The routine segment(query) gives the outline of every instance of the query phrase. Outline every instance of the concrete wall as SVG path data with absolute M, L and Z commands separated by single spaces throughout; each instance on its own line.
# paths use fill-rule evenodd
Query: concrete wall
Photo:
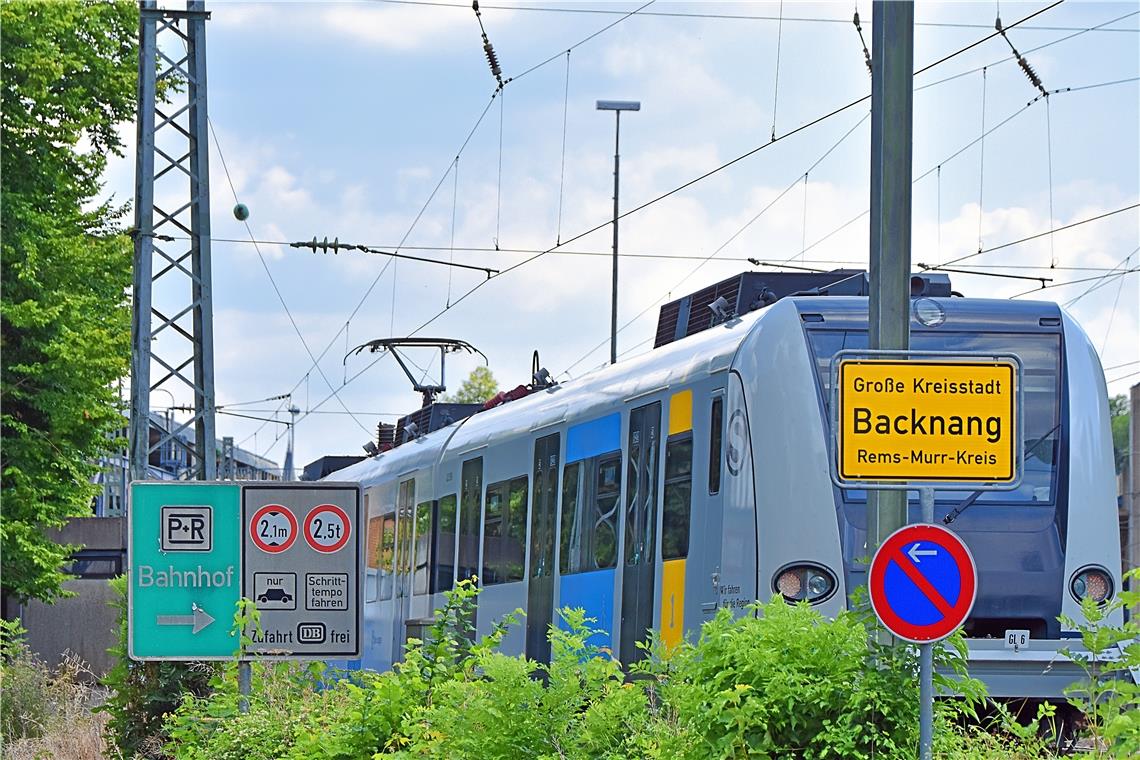
M 108 604 L 115 597 L 107 579 L 78 578 L 64 583 L 64 589 L 76 593 L 75 597 L 59 600 L 50 605 L 34 601 L 19 607 L 7 605 L 9 610 L 17 610 L 16 615 L 28 632 L 27 639 L 30 648 L 51 665 L 58 663 L 66 652 L 74 652 L 86 663 L 95 677 L 102 677 L 114 663 L 106 650 L 117 642 L 119 619 L 117 610 Z M 51 532 L 51 537 L 60 543 L 82 544 L 85 549 L 109 552 L 125 552 L 125 519 L 121 517 L 72 518 L 63 529 Z
M 33 601 L 25 605 L 20 616 L 23 625 L 28 631 L 27 641 L 31 649 L 49 664 L 56 665 L 66 652 L 73 652 L 82 659 L 95 678 L 101 678 L 113 666 L 113 660 L 106 650 L 117 642 L 119 619 L 116 609 L 110 606 L 114 594 L 107 580 L 77 579 L 65 582 L 64 589 L 77 593 L 76 597 L 60 600 L 51 605 Z

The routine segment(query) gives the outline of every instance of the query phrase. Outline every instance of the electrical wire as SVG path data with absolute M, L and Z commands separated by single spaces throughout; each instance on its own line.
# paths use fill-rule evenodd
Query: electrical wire
M 567 137 L 568 99 L 570 72 L 570 60 L 571 50 L 566 50 L 566 69 L 564 91 L 564 106 L 562 130 L 562 144 L 560 170 L 559 193 L 556 233 L 556 243 L 561 243 L 561 229 L 563 205 L 563 198 L 565 175 L 565 164 Z
M 1063 287 L 1086 282 L 1107 280 L 1109 278 L 1122 277 L 1135 272 L 1140 271 L 1140 267 L 1135 267 L 1130 269 L 1126 269 L 1113 273 L 1104 274 L 1094 277 L 1083 278 L 1049 285 L 1021 292 L 1010 297 L 1010 299 L 1052 288 Z
M 397 252 L 405 244 L 436 195 L 449 174 L 445 171 L 421 207 L 396 248 Z M 455 154 L 456 158 L 460 157 L 485 118 L 501 89 L 496 88 Z M 570 46 L 567 50 L 572 50 L 588 42 L 653 4 L 654 0 L 649 0 L 646 3 Z M 384 274 L 395 259 L 391 258 L 372 281 L 350 314 L 348 320 L 354 318 Z M 544 66 L 562 55 L 562 51 L 505 81 L 504 84 L 515 81 Z M 317 360 L 323 357 L 336 341 L 339 331 L 329 341 Z M 306 376 L 316 365 L 315 361 L 306 371 Z M 454 161 L 449 164 L 449 170 L 456 165 Z M 294 388 L 298 387 L 303 380 L 299 380 Z M 381 353 L 377 360 L 385 354 Z M 445 311 L 451 306 L 445 306 Z
M 321 376 L 343 408 L 347 411 L 347 407 L 334 386 L 319 366 L 293 315 L 268 266 L 267 262 L 258 245 L 254 244 L 255 250 L 272 287 L 293 329 L 306 352 L 313 361 Z M 240 202 L 227 165 L 222 149 L 211 120 L 207 117 L 207 125 L 220 159 L 229 188 L 236 204 Z M 251 239 L 255 238 L 247 220 L 242 221 Z M 356 424 L 367 431 L 363 424 L 353 416 L 352 418 Z
M 868 94 L 801 125 L 767 143 L 763 144 L 629 210 L 618 216 L 618 220 L 640 211 L 692 186 L 754 155 L 776 143 L 807 129 L 870 99 Z M 503 270 L 498 274 L 476 284 L 451 304 L 430 317 L 408 335 L 414 335 L 435 321 L 445 313 L 460 304 L 485 285 L 552 252 L 556 249 L 602 229 L 613 223 L 612 218 L 582 232 L 556 246 L 531 256 Z M 994 32 L 915 71 L 916 75 L 923 73 L 963 53 L 999 34 Z M 1016 27 L 1056 7 L 1062 0 L 1053 3 L 1035 11 L 1006 27 L 1007 29 Z M 362 369 L 350 377 L 346 385 L 368 371 L 382 357 L 378 357 Z M 319 408 L 332 397 L 327 397 L 314 408 Z
M 1108 281 L 1103 281 L 1094 285 L 1087 289 L 1079 295 L 1068 302 L 1064 304 L 1065 308 L 1070 308 L 1077 302 L 1087 295 L 1103 286 Z M 1109 271 L 1114 272 L 1127 264 L 1133 255 L 1140 251 L 1140 247 L 1137 247 Z
M 928 268 L 927 269 L 933 271 L 962 261 L 973 257 L 1010 247 L 1058 232 L 1100 220 L 1138 208 L 1140 203 L 1136 203 L 1111 211 L 1107 212 L 1052 229 L 988 248 L 977 251 Z
M 681 18 L 775 22 L 781 20 L 778 16 L 766 15 L 671 11 L 650 11 L 639 14 L 652 17 Z M 482 9 L 573 14 L 622 15 L 628 12 L 601 8 L 551 7 L 531 5 L 509 5 L 480 3 Z M 467 10 L 470 5 L 428 0 L 371 0 L 378 3 L 413 6 L 445 8 Z M 919 27 L 973 29 L 993 29 L 993 24 L 915 21 L 914 26 Z M 782 20 L 786 22 L 836 24 L 847 24 L 852 22 L 848 18 L 795 17 L 783 16 Z M 1089 31 L 1083 27 L 1053 26 L 1031 26 L 1021 27 L 1027 31 Z M 1136 32 L 1140 30 L 1132 29 L 1113 29 L 1102 31 L 1121 32 Z
M 775 70 L 772 117 L 771 140 L 776 140 L 776 118 L 778 98 L 778 90 L 782 37 L 783 0 L 780 0 L 779 9 L 780 20 L 778 24 L 778 31 Z
M 1100 354 L 1104 354 L 1111 331 L 1125 279 L 1122 275 L 1119 279 L 1118 291 L 1114 300 L 1112 308 L 1110 312 L 1110 317 L 1102 344 Z M 1126 262 L 1132 258 L 1129 257 Z

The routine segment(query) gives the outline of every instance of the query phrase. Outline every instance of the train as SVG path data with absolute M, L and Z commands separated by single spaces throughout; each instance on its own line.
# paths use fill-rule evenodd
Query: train
M 854 604 L 855 590 L 867 582 L 868 543 L 867 492 L 835 485 L 831 472 L 830 366 L 836 353 L 868 346 L 868 277 L 864 271 L 840 270 L 826 273 L 744 273 L 662 306 L 654 350 L 558 384 L 542 372 L 512 401 L 426 425 L 401 424 L 394 446 L 328 477 L 361 485 L 366 520 L 362 660 L 352 666 L 384 671 L 400 659 L 408 637 L 420 636 L 459 578 L 477 578 L 477 634 L 519 607 L 526 617 L 501 640 L 503 652 L 549 661 L 548 626 L 560 625 L 559 608 L 582 607 L 597 631 L 591 640 L 627 666 L 645 654 L 637 645 L 655 630 L 666 647 L 699 636 L 700 627 L 724 608 L 746 615 L 755 601 L 780 596 L 833 617 Z M 1082 621 L 1081 599 L 1107 602 L 1122 590 L 1120 547 L 1107 390 L 1097 351 L 1077 322 L 1055 303 L 961 297 L 943 274 L 926 273 L 912 277 L 910 343 L 913 350 L 1017 356 L 1022 369 L 1023 472 L 1012 490 L 938 489 L 934 514 L 969 545 L 978 570 L 977 599 L 964 625 L 970 673 L 985 682 L 991 696 L 1056 699 L 1083 673 L 1061 650 L 1080 650 L 1079 632 L 1059 619 Z M 909 520 L 920 520 L 918 495 L 910 492 Z M 1029 631 L 1016 647 L 1008 645 L 1010 631 Z M 1122 624 L 1117 610 L 1105 622 Z

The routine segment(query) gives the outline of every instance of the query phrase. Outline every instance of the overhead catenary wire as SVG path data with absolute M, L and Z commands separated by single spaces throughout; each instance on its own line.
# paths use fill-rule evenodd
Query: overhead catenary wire
M 594 7 L 588 8 L 557 6 L 494 4 L 481 3 L 481 9 L 576 14 L 611 15 L 625 15 L 627 11 Z M 649 11 L 641 14 L 650 17 L 710 19 L 750 21 L 778 22 L 781 18 L 773 15 L 739 14 L 684 11 Z M 438 0 L 371 0 L 377 3 L 465 10 L 470 6 L 464 3 L 445 2 Z M 993 29 L 993 24 L 925 21 L 915 21 L 914 26 L 919 27 L 975 29 Z M 851 23 L 848 18 L 805 17 L 782 16 L 782 21 L 801 23 L 841 24 Z M 1085 27 L 1027 25 L 1020 28 L 1026 31 L 1088 31 Z M 1103 31 L 1122 32 L 1136 32 L 1140 30 L 1132 29 L 1114 29 Z
M 1106 284 L 1107 281 L 1101 281 L 1093 285 L 1077 296 L 1064 304 L 1065 308 L 1070 308 L 1083 298 Z M 1140 251 L 1140 246 L 1134 249 L 1109 271 L 1114 272 L 1126 266 L 1131 257 Z
M 1104 355 L 1111 332 L 1124 282 L 1126 278 L 1122 276 L 1119 279 L 1118 290 L 1114 300 L 1105 334 L 1103 339 L 1100 354 Z M 1126 268 L 1131 258 L 1131 254 L 1126 260 Z
M 1107 281 L 1112 278 L 1121 277 L 1140 271 L 1140 267 L 1133 267 L 1092 277 L 1083 278 L 1057 283 L 1053 283 L 1049 285 L 1020 292 L 1014 295 L 1010 296 L 1011 299 L 1053 288 L 1064 287 L 1087 282 L 1100 281 Z
M 1140 29 L 1105 29 L 1107 26 L 1140 14 L 1140 11 L 1130 11 L 1130 12 L 1093 26 L 1077 30 L 1073 33 L 1026 50 L 1026 54 L 1034 52 L 1065 42 L 1094 31 L 1126 31 L 1133 32 L 1140 31 Z M 1002 63 L 1017 60 L 1012 56 L 1007 56 L 1003 58 L 984 65 L 969 69 L 947 77 L 913 88 L 916 92 L 937 86 L 978 72 L 985 68 L 992 68 Z
M 562 126 L 562 140 L 560 170 L 558 207 L 556 229 L 556 243 L 560 243 L 565 179 L 565 164 L 567 137 L 568 109 L 568 99 L 570 75 L 570 62 L 571 50 L 566 50 L 566 68 L 564 90 L 564 104 Z
M 771 141 L 746 152 L 706 172 L 619 215 L 620 219 L 636 213 L 694 185 L 752 156 L 776 143 L 810 128 L 869 99 L 869 94 L 804 123 Z M 557 245 L 531 256 L 501 271 L 498 275 L 476 284 L 451 304 L 430 317 L 408 335 L 413 335 L 435 321 L 445 313 L 464 301 L 487 284 L 548 254 L 556 249 L 582 238 L 613 223 L 612 218 L 582 232 Z M 916 75 L 923 73 L 959 55 L 996 36 L 996 31 L 915 71 Z M 1053 3 L 1031 13 L 1005 28 L 1013 28 L 1050 10 L 1060 4 L 1061 0 Z M 379 357 L 349 378 L 349 384 L 369 370 L 381 357 Z M 329 397 L 325 397 L 314 409 L 326 403 Z
M 309 357 L 316 363 L 313 354 L 268 266 L 267 262 L 258 245 L 254 244 L 255 251 L 272 288 L 293 329 Z M 221 145 L 211 120 L 207 119 L 207 125 L 212 138 L 228 184 L 235 203 L 239 203 L 238 195 L 227 165 Z M 335 387 L 322 370 L 318 367 L 321 376 L 343 408 L 347 410 Z M 243 224 L 250 238 L 255 239 L 252 229 L 247 220 L 243 220 Z M 353 421 L 359 426 L 367 430 L 360 421 L 353 416 Z
M 783 0 L 780 0 L 779 9 L 780 20 L 777 26 L 777 40 L 774 83 L 772 116 L 771 139 L 774 142 L 776 138 L 776 118 L 778 99 L 778 93 L 780 62 L 781 55 L 782 33 Z
M 973 257 L 1021 244 L 1036 239 L 1079 226 L 1097 221 L 1138 208 L 1140 203 L 1136 203 L 1083 219 L 1058 227 L 984 249 L 926 268 L 931 271 L 952 265 Z
M 448 171 L 444 172 L 408 227 L 396 248 L 397 252 L 403 247 L 439 191 L 447 177 L 450 170 L 455 164 L 454 160 L 448 164 Z M 655 0 L 647 2 L 568 47 L 567 50 L 572 50 L 587 43 L 653 4 Z M 482 123 L 501 90 L 497 89 L 492 94 L 457 150 L 455 156 L 461 156 Z M 358 313 L 395 258 L 390 258 L 383 269 L 373 278 L 347 319 L 351 320 Z M 521 78 L 563 55 L 561 51 L 555 55 L 504 81 L 504 85 Z M 335 343 L 340 331 L 329 339 L 329 341 L 318 357 L 318 362 Z M 294 390 L 303 382 L 304 376 L 294 385 Z M 306 370 L 306 375 L 313 370 L 316 362 Z M 377 361 L 385 354 L 381 353 Z M 446 311 L 451 306 L 444 306 Z

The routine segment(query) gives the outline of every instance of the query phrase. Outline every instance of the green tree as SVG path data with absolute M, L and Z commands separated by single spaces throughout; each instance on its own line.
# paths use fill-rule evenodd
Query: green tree
M 1120 473 L 1126 465 L 1130 450 L 1129 437 L 1130 417 L 1129 402 L 1127 397 L 1122 394 L 1110 398 L 1110 417 L 1116 472 Z
M 61 565 L 73 548 L 54 544 L 44 532 L 63 524 L 69 516 L 89 514 L 99 456 L 110 449 L 123 420 L 114 384 L 127 373 L 130 345 L 130 315 L 126 297 L 131 275 L 131 244 L 120 228 L 124 208 L 97 202 L 108 154 L 123 151 L 115 126 L 133 117 L 137 70 L 137 8 L 132 2 L 3 2 L 0 6 L 0 109 L 3 113 L 0 141 L 3 169 L 0 191 L 3 293 L 0 297 L 0 348 L 3 354 L 0 425 L 3 512 L 0 521 L 3 591 L 18 598 L 51 600 L 61 595 Z
M 469 375 L 456 393 L 444 396 L 443 400 L 450 403 L 483 403 L 498 393 L 500 389 L 491 371 L 486 366 L 477 366 Z

